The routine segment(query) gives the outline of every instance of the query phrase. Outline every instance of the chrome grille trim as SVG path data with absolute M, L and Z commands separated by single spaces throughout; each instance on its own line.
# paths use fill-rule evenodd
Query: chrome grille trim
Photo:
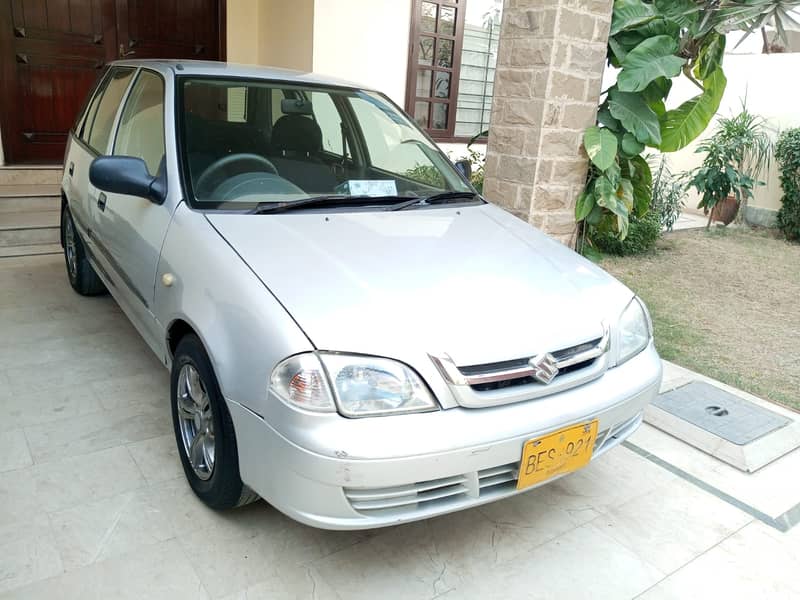
M 450 356 L 444 353 L 429 356 L 449 386 L 457 403 L 464 408 L 482 408 L 527 401 L 554 395 L 588 383 L 603 376 L 609 365 L 610 330 L 606 322 L 600 322 L 601 330 L 594 337 L 571 346 L 539 355 L 537 357 L 550 355 L 559 371 L 547 385 L 533 374 L 541 374 L 542 366 L 539 362 L 529 365 L 530 357 L 466 366 L 457 366 Z
M 560 371 L 568 367 L 593 360 L 605 354 L 608 350 L 609 334 L 608 328 L 604 328 L 604 332 L 602 337 L 570 347 L 551 352 L 556 359 L 556 366 Z M 471 374 L 481 367 L 463 367 L 459 369 L 466 384 L 471 386 L 532 377 L 536 371 L 528 364 L 527 359 L 521 359 L 517 362 L 525 361 L 523 365 L 498 371 L 491 370 L 481 373 Z M 491 365 L 485 365 L 486 368 L 491 369 Z M 588 349 L 582 349 L 588 345 Z

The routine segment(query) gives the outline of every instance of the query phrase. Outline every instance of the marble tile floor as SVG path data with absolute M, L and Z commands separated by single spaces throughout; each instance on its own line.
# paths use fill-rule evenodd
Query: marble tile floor
M 0 260 L 0 598 L 132 598 L 319 599 L 398 598 L 497 599 L 534 598 L 800 598 L 800 526 L 783 533 L 623 446 L 614 450 L 582 471 L 512 499 L 422 522 L 367 532 L 331 532 L 312 529 L 290 520 L 262 501 L 231 512 L 217 513 L 202 506 L 185 483 L 172 437 L 168 404 L 168 377 L 110 297 L 80 299 L 67 285 L 61 256 L 43 256 Z

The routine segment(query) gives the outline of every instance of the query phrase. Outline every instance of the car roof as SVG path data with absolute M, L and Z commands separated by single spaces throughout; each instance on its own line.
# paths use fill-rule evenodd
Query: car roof
M 113 61 L 111 65 L 142 67 L 147 67 L 158 71 L 166 75 L 177 75 L 181 76 L 190 75 L 200 76 L 235 77 L 281 81 L 285 82 L 329 85 L 357 89 L 372 89 L 357 83 L 319 74 L 268 66 L 263 66 L 211 61 L 187 60 L 170 60 L 154 59 L 152 60 L 127 60 Z

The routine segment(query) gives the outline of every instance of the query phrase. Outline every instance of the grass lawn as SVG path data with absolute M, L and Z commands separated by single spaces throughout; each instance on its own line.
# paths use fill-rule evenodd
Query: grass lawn
M 653 316 L 656 345 L 663 358 L 699 372 L 769 400 L 800 410 L 800 245 L 786 243 L 769 232 L 726 229 L 692 230 L 666 234 L 656 252 L 648 256 L 624 258 L 605 258 L 600 265 L 624 282 L 645 300 Z

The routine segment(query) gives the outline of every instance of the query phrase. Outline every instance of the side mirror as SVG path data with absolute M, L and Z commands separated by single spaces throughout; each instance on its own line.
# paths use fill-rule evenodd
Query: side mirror
M 472 171 L 472 163 L 467 159 L 461 159 L 454 163 L 455 168 L 459 171 L 465 179 L 469 181 L 471 179 Z
M 99 189 L 108 192 L 128 195 L 146 198 L 160 205 L 166 197 L 166 186 L 162 176 L 154 177 L 150 175 L 143 159 L 125 156 L 102 156 L 94 159 L 90 166 L 89 175 L 90 182 Z

